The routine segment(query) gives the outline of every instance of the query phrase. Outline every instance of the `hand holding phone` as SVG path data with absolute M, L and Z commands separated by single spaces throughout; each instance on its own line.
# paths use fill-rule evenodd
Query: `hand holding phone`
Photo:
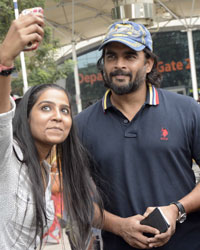
M 147 225 L 155 228 L 159 230 L 161 234 L 167 231 L 170 225 L 167 219 L 160 208 L 159 209 L 158 207 L 154 209 L 152 213 L 151 213 L 144 219 L 140 222 L 140 224 L 145 225 Z M 154 235 L 150 234 L 143 234 L 146 235 L 148 237 L 154 237 Z
M 22 11 L 21 15 L 26 15 L 30 13 L 42 13 L 43 15 L 43 9 L 40 7 L 36 7 L 34 8 L 26 9 Z M 35 50 L 38 48 L 39 44 L 39 42 L 37 41 L 34 41 L 30 42 L 25 46 L 24 51 L 28 51 Z

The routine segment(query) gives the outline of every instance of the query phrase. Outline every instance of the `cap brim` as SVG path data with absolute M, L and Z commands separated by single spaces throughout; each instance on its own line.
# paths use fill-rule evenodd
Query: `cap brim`
M 133 42 L 132 39 L 130 42 L 127 38 L 126 40 L 121 38 L 119 38 L 115 37 L 117 38 L 112 38 L 107 40 L 101 44 L 98 50 L 102 50 L 106 44 L 107 45 L 109 43 L 114 42 L 118 42 L 123 44 L 136 51 L 142 51 L 145 47 L 146 46 L 136 41 Z

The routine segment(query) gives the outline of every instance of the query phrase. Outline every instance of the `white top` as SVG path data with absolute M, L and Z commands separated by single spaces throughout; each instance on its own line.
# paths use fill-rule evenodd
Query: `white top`
M 36 247 L 39 243 L 39 237 L 37 237 L 37 242 L 33 241 L 35 233 L 35 203 L 32 191 L 32 184 L 27 172 L 27 167 L 19 161 L 17 159 L 13 150 L 13 145 L 20 160 L 24 158 L 21 151 L 17 144 L 13 140 L 12 118 L 13 118 L 15 111 L 15 103 L 11 98 L 12 110 L 6 113 L 0 114 L 0 250 L 29 250 L 36 249 Z M 51 184 L 50 182 L 51 178 L 50 178 L 46 189 L 45 196 L 48 220 L 48 228 L 51 225 L 54 218 L 54 205 L 51 199 Z M 45 166 L 48 172 L 50 172 L 50 165 L 46 163 Z

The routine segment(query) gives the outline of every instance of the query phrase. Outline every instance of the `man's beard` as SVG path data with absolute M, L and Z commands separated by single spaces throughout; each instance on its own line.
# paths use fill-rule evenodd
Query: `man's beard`
M 104 81 L 104 86 L 112 90 L 113 90 L 114 93 L 118 95 L 122 95 L 132 93 L 138 90 L 144 83 L 146 78 L 146 74 L 145 67 L 141 69 L 137 72 L 137 73 L 134 80 L 132 81 L 131 82 L 132 77 L 132 73 L 130 72 L 126 72 L 120 69 L 110 73 L 109 76 L 105 72 L 103 73 Z M 121 86 L 116 84 L 112 81 L 112 76 L 122 75 L 131 77 L 130 78 L 130 80 L 128 84 L 124 85 L 122 84 Z

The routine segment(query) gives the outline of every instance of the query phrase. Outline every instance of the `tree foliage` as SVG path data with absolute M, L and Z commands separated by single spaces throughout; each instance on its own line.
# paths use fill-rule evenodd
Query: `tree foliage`
M 58 65 L 55 60 L 55 56 L 57 52 L 57 50 L 60 46 L 59 41 L 52 38 L 52 31 L 50 27 L 46 25 L 45 28 L 45 33 L 43 41 L 37 50 L 32 52 L 25 52 L 25 58 L 27 74 L 28 81 L 28 85 L 31 86 L 43 83 L 55 83 L 58 79 L 66 78 L 68 74 L 72 71 L 73 65 L 72 61 L 65 61 L 65 63 L 61 65 Z M 13 19 L 15 18 L 14 13 L 14 7 L 13 0 L 0 0 L 0 37 L 0 42 L 2 42 L 8 30 Z M 22 95 L 23 91 L 23 80 L 22 76 L 20 58 L 18 57 L 15 61 L 15 65 L 16 69 L 17 77 L 14 77 L 12 83 L 12 89 L 15 94 Z M 24 9 L 41 6 L 43 9 L 45 6 L 45 0 L 18 0 L 19 13 Z

